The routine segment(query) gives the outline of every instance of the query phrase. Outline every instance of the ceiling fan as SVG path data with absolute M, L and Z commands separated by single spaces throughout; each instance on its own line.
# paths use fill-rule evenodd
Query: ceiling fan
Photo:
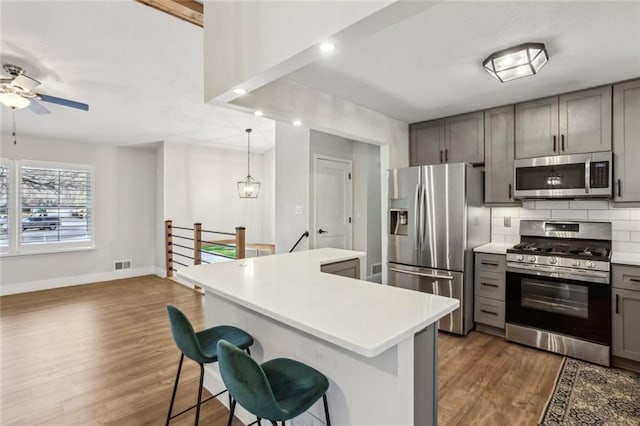
M 56 97 L 34 92 L 33 90 L 42 83 L 26 75 L 21 67 L 10 64 L 6 64 L 3 67 L 4 71 L 11 77 L 7 78 L 0 78 L 0 103 L 13 109 L 19 109 L 27 107 L 37 114 L 48 114 L 51 112 L 38 101 L 46 102 L 87 111 L 89 110 L 89 105 L 71 100 Z

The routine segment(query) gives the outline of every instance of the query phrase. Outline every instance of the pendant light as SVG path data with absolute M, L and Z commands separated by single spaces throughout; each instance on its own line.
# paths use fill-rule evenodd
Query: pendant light
M 260 187 L 260 182 L 254 179 L 250 174 L 250 135 L 253 129 L 246 129 L 247 136 L 248 140 L 248 161 L 247 159 L 248 169 L 247 176 L 243 179 L 237 183 L 238 191 L 240 198 L 257 198 L 259 193 Z
M 525 43 L 520 45 L 499 51 L 493 53 L 483 61 L 483 66 L 488 73 L 499 81 L 504 82 L 520 78 L 537 74 L 542 67 L 547 63 L 549 56 L 544 43 Z

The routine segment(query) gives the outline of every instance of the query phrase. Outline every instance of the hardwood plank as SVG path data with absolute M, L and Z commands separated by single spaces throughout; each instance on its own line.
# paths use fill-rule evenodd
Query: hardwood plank
M 171 339 L 166 313 L 166 303 L 174 303 L 187 313 L 197 330 L 204 326 L 203 295 L 171 281 L 152 276 L 147 276 L 87 285 L 0 297 L 0 412 L 3 425 L 44 424 L 50 425 L 87 424 L 164 424 L 180 353 Z M 439 425 L 478 424 L 504 425 L 536 423 L 551 391 L 562 357 L 507 342 L 502 338 L 473 331 L 465 338 L 440 332 L 438 343 L 439 367 Z M 199 370 L 195 362 L 185 361 L 175 406 L 176 412 L 193 404 L 196 398 Z M 202 405 L 201 422 L 208 425 L 226 425 L 228 410 L 216 400 Z M 176 418 L 172 425 L 193 424 L 195 412 Z

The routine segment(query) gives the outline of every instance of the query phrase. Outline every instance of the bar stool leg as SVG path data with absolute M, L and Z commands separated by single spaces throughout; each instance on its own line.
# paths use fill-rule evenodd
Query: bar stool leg
M 173 405 L 174 405 L 175 398 L 178 386 L 179 379 L 184 358 L 184 354 L 182 352 L 181 354 L 179 364 L 174 384 L 173 392 L 172 395 L 169 410 L 166 421 L 166 425 L 168 426 L 171 418 Z
M 199 364 L 201 372 L 200 373 L 199 390 L 198 395 L 198 399 L 196 409 L 195 425 L 197 426 L 199 423 L 199 417 L 201 401 L 202 392 L 203 388 L 204 368 L 203 364 Z
M 229 394 L 230 402 L 230 413 L 228 421 L 228 426 L 232 426 L 232 425 L 234 414 L 236 403 L 236 402 Z
M 326 419 L 326 426 L 330 426 L 331 425 L 329 413 L 327 398 L 326 393 L 324 394 L 323 395 L 323 401 Z

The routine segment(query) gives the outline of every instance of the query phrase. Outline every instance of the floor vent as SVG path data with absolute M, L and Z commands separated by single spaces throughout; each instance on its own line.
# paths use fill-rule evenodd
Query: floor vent
M 121 261 L 116 261 L 115 264 L 115 269 L 116 271 L 126 269 L 130 269 L 131 267 L 131 261 L 129 260 L 125 260 Z
M 382 272 L 382 264 L 380 263 L 376 263 L 378 264 L 372 264 L 371 269 L 371 275 L 381 274 Z

